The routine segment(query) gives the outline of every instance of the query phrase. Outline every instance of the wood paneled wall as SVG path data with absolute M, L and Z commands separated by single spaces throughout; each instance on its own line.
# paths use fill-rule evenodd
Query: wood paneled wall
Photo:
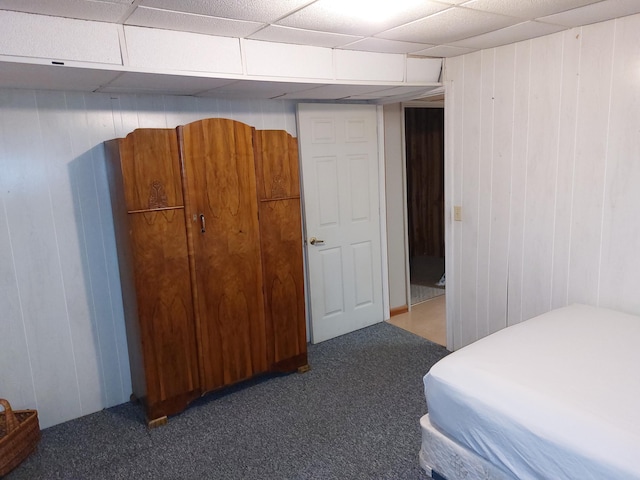
M 42 428 L 128 401 L 131 385 L 111 209 L 106 177 L 103 140 L 124 136 L 136 128 L 173 127 L 207 117 L 222 117 L 238 120 L 261 129 L 284 129 L 295 136 L 295 106 L 292 102 L 278 101 L 225 100 L 188 97 L 91 94 L 0 89 L 0 304 L 3 310 L 0 325 L 0 396 L 8 398 L 15 408 L 38 408 Z
M 448 151 L 448 207 L 462 205 L 462 222 L 456 222 L 448 215 L 450 257 L 447 264 L 448 301 L 454 349 L 500 329 L 563 305 L 579 302 L 640 314 L 640 258 L 636 248 L 640 234 L 640 160 L 640 14 L 446 60 Z
M 441 258 L 445 257 L 444 234 L 444 110 L 440 108 L 405 108 L 405 126 L 407 189 L 408 229 L 409 253 L 411 257 L 428 256 Z

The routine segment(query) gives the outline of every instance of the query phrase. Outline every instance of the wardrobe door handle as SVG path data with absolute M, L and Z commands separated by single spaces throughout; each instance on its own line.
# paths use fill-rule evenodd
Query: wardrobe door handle
M 204 214 L 200 214 L 201 229 L 201 233 L 205 233 L 205 218 Z

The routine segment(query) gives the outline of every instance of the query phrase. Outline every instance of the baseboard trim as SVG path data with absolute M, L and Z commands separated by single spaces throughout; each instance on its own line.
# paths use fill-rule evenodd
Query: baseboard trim
M 407 313 L 409 310 L 407 305 L 403 305 L 405 306 L 395 307 L 390 309 L 390 317 L 391 317 L 405 313 Z

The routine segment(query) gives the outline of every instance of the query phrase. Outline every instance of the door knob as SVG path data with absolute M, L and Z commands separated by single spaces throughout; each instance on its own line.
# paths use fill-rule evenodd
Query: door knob
M 315 237 L 311 237 L 308 242 L 312 245 L 323 245 L 324 243 L 324 241 Z

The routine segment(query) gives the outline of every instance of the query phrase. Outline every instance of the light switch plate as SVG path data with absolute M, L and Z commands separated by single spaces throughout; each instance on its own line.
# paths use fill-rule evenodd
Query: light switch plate
M 462 221 L 462 207 L 460 206 L 454 206 L 454 221 Z

